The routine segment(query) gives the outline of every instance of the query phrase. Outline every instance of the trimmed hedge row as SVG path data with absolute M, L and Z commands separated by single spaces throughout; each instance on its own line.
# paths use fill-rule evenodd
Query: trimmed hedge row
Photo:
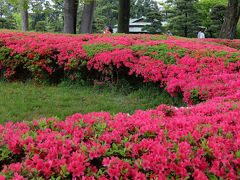
M 106 78 L 116 82 L 120 79 L 128 79 L 131 74 L 144 78 L 145 82 L 151 81 L 160 83 L 165 86 L 167 91 L 173 95 L 177 92 L 183 94 L 186 102 L 190 104 L 200 102 L 212 97 L 216 89 L 215 85 L 212 87 L 215 81 L 221 81 L 221 76 L 216 79 L 214 70 L 221 74 L 223 70 L 231 76 L 235 77 L 235 73 L 239 71 L 239 64 L 240 54 L 238 50 L 230 47 L 218 44 L 208 44 L 204 41 L 199 41 L 195 39 L 187 39 L 161 36 L 141 35 L 117 35 L 111 36 L 99 34 L 76 36 L 70 36 L 54 34 L 27 33 L 4 31 L 0 32 L 0 44 L 1 48 L 0 55 L 0 72 L 6 79 L 19 79 L 24 80 L 28 78 L 32 78 L 38 81 L 56 83 L 60 82 L 62 79 L 70 78 L 73 80 L 83 79 L 84 80 L 105 80 Z M 223 82 L 220 87 L 216 87 L 222 89 L 227 82 Z M 202 84 L 199 79 L 204 78 L 204 83 L 210 82 L 206 84 Z M 219 93 L 219 95 L 224 95 L 225 91 Z M 208 77 L 202 77 L 203 72 Z

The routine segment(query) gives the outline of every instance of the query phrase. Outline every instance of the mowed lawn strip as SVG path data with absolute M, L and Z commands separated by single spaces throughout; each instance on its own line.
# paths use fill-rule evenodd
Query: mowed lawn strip
M 8 121 L 17 122 L 37 120 L 43 117 L 57 117 L 63 119 L 75 113 L 81 113 L 85 114 L 91 112 L 97 112 L 106 111 L 112 114 L 115 114 L 119 112 L 129 113 L 131 114 L 135 112 L 135 110 L 144 110 L 154 108 L 161 104 L 173 105 L 175 101 L 166 91 L 161 91 L 157 88 L 148 88 L 144 87 L 126 94 L 109 88 L 102 89 L 91 86 L 37 86 L 33 84 L 26 84 L 18 82 L 8 83 L 4 82 L 0 82 L 0 124 L 3 124 Z M 182 104 L 180 99 L 177 105 L 181 106 Z

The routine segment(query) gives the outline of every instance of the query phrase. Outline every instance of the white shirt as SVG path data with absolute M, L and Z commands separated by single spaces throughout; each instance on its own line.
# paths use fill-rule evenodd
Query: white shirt
M 205 34 L 204 33 L 200 31 L 199 33 L 198 31 L 198 38 L 205 38 Z

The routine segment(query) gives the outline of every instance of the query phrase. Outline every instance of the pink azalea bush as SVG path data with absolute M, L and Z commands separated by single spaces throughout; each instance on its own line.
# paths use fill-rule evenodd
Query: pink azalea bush
M 79 77 L 85 78 L 92 74 L 93 78 L 98 77 L 97 72 L 108 78 L 115 79 L 114 75 L 119 77 L 119 72 L 128 72 L 129 75 L 143 77 L 145 82 L 153 82 L 162 84 L 169 93 L 173 95 L 177 93 L 183 94 L 185 101 L 190 104 L 194 104 L 218 96 L 223 96 L 236 93 L 239 82 L 240 50 L 222 44 L 220 40 L 212 44 L 212 40 L 208 40 L 187 39 L 161 36 L 141 35 L 131 35 L 111 36 L 99 34 L 76 36 L 70 36 L 54 34 L 49 34 L 31 33 L 27 34 L 19 32 L 2 31 L 0 34 L 1 43 L 0 60 L 0 72 L 5 78 L 12 79 L 16 78 L 22 74 L 27 73 L 26 77 L 31 77 L 40 80 L 52 79 L 56 81 L 67 76 L 73 80 Z M 227 41 L 227 44 L 237 44 L 239 40 Z M 118 75 L 115 74 L 118 70 Z
M 240 90 L 239 63 L 240 57 L 239 40 L 204 40 L 148 35 L 117 35 L 111 36 L 98 34 L 77 36 L 32 33 L 26 34 L 18 32 L 2 31 L 0 35 L 0 71 L 5 78 L 15 78 L 23 71 L 29 71 L 30 76 L 37 79 L 50 78 L 57 72 L 74 79 L 84 69 L 90 72 L 98 72 L 109 78 L 114 78 L 115 70 L 125 69 L 129 76 L 141 76 L 145 82 L 154 82 L 165 88 L 173 97 L 177 92 L 182 94 L 189 107 L 177 109 L 171 106 L 159 105 L 155 110 L 137 111 L 132 115 L 120 113 L 114 116 L 106 112 L 97 112 L 86 114 L 74 114 L 63 121 L 56 118 L 41 119 L 37 121 L 18 123 L 14 124 L 10 122 L 0 126 L 0 179 L 32 179 L 36 178 L 49 179 L 187 179 L 240 179 L 240 127 L 239 123 L 240 111 L 239 106 Z

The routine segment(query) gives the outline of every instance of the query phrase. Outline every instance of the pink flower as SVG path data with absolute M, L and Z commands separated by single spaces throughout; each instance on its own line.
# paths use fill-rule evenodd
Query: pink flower
M 10 179 L 11 180 L 27 180 L 27 179 L 17 173 L 14 173 L 14 178 Z
M 33 121 L 33 125 L 19 122 L 15 123 L 9 122 L 4 125 L 0 125 L 0 145 L 19 160 L 8 165 L 3 164 L 2 174 L 15 171 L 14 179 L 24 179 L 21 174 L 31 177 L 33 171 L 38 171 L 40 178 L 51 179 L 52 176 L 60 176 L 64 173 L 69 174 L 74 178 L 94 179 L 93 174 L 99 172 L 104 169 L 104 174 L 98 179 L 152 179 L 161 179 L 172 178 L 172 171 L 180 178 L 208 179 L 204 172 L 208 171 L 220 178 L 239 179 L 237 169 L 240 159 L 236 158 L 240 143 L 239 123 L 240 111 L 240 75 L 239 71 L 240 63 L 240 40 L 207 39 L 203 40 L 179 38 L 173 37 L 164 38 L 158 35 L 130 35 L 108 36 L 101 34 L 92 34 L 77 36 L 71 36 L 56 34 L 28 33 L 5 31 L 0 31 L 1 46 L 9 50 L 8 59 L 0 61 L 0 71 L 8 78 L 12 78 L 18 74 L 18 67 L 23 66 L 31 72 L 33 78 L 39 79 L 51 77 L 57 69 L 69 73 L 72 80 L 76 79 L 83 66 L 86 66 L 89 71 L 99 72 L 107 80 L 115 74 L 114 70 L 119 69 L 118 73 L 126 72 L 129 76 L 140 77 L 143 81 L 156 83 L 173 96 L 180 94 L 189 106 L 178 108 L 173 106 L 161 105 L 154 109 L 144 110 L 139 110 L 132 114 L 120 113 L 113 115 L 106 112 L 94 112 L 83 115 L 79 113 L 72 115 L 61 121 L 51 118 Z M 103 79 L 94 80 L 94 85 L 101 85 Z M 92 49 L 91 53 L 87 50 L 90 46 Z M 193 171 L 188 168 L 193 166 Z
M 145 174 L 144 174 L 140 172 L 139 172 L 132 178 L 135 180 L 146 180 Z
M 110 166 L 110 160 L 108 156 L 107 158 L 103 159 L 103 163 L 102 161 L 103 166 L 108 167 Z
M 5 176 L 1 175 L 0 176 L 0 180 L 5 180 L 7 178 Z
M 21 163 L 13 163 L 9 165 L 10 170 L 16 172 L 20 172 L 23 164 Z
M 2 171 L 4 173 L 8 172 L 8 170 L 7 165 L 4 165 L 4 167 Z
M 208 180 L 207 176 L 201 171 L 195 168 L 194 167 L 194 171 L 193 175 L 194 179 L 199 180 Z

